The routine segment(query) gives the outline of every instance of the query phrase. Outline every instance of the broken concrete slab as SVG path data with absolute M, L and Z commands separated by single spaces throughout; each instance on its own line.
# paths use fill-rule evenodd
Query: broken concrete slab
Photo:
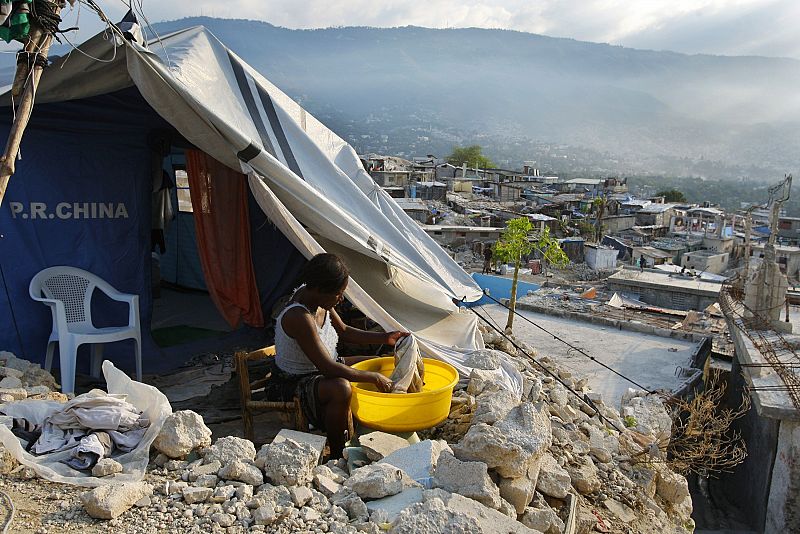
M 275 484 L 290 486 L 305 485 L 313 479 L 312 470 L 319 462 L 319 451 L 307 443 L 300 443 L 288 438 L 278 443 L 272 443 L 263 447 L 259 452 L 259 459 L 262 463 L 265 474 Z
M 416 503 L 421 503 L 423 500 L 423 488 L 407 488 L 402 491 L 394 495 L 375 500 L 366 501 L 367 508 L 371 514 L 379 510 L 384 512 L 387 516 L 386 522 L 392 522 L 400 512 Z
M 578 492 L 584 495 L 592 493 L 600 489 L 601 482 L 598 476 L 598 471 L 592 460 L 588 457 L 582 457 L 582 463 L 578 465 L 573 464 L 565 466 L 565 470 L 569 473 L 572 485 Z
M 611 511 L 618 519 L 625 523 L 630 523 L 636 519 L 636 513 L 628 506 L 622 503 L 612 499 L 606 499 L 603 503 L 607 509 Z
M 391 465 L 387 464 L 378 463 L 365 466 L 357 470 L 345 481 L 344 486 L 355 491 L 362 499 L 377 499 L 396 494 L 402 491 L 403 487 L 403 475 L 402 471 Z
M 466 497 L 439 489 L 425 491 L 422 496 L 426 502 L 432 499 L 440 499 L 448 511 L 455 514 L 462 514 L 476 522 L 479 528 L 478 532 L 491 532 L 507 534 L 529 534 L 537 532 L 496 510 L 489 508 Z
M 217 460 L 222 466 L 226 466 L 236 460 L 240 460 L 253 461 L 256 455 L 255 445 L 250 441 L 242 438 L 232 436 L 225 436 L 216 440 L 204 457 L 204 463 L 209 464 Z
M 153 487 L 149 484 L 142 482 L 129 482 L 131 483 L 110 484 L 97 487 L 80 495 L 80 499 L 88 514 L 92 517 L 99 519 L 114 519 L 132 507 L 138 500 L 153 494 Z
M 548 452 L 543 455 L 541 459 L 540 468 L 536 484 L 536 489 L 541 493 L 548 496 L 560 499 L 564 499 L 567 495 L 572 485 L 569 473 L 561 467 L 552 455 Z
M 517 515 L 522 514 L 533 498 L 536 484 L 526 476 L 513 479 L 501 478 L 498 486 L 500 495 L 504 499 L 512 505 Z
M 218 475 L 221 479 L 228 480 L 240 481 L 253 486 L 260 486 L 264 481 L 263 474 L 259 468 L 252 464 L 239 460 L 235 460 L 218 471 Z
M 505 418 L 510 410 L 517 404 L 517 399 L 511 392 L 504 390 L 494 392 L 484 392 L 477 396 L 475 400 L 477 405 L 472 418 L 472 424 L 481 423 L 492 424 Z
M 437 466 L 434 473 L 433 482 L 434 487 L 439 488 L 471 498 L 491 508 L 496 509 L 500 507 L 501 502 L 499 489 L 494 483 L 488 473 L 487 465 L 483 462 L 461 461 L 446 451 L 440 455 Z
M 520 520 L 525 526 L 545 534 L 561 534 L 564 529 L 564 523 L 555 512 L 555 511 L 549 508 L 542 509 L 529 507 L 525 511 Z
M 319 452 L 320 459 L 322 456 L 327 440 L 326 436 L 293 430 L 287 429 L 282 429 L 275 437 L 271 443 L 280 443 L 286 439 L 291 439 L 299 443 L 305 443 L 309 445 Z
M 425 440 L 398 450 L 389 455 L 379 462 L 392 465 L 400 469 L 413 480 L 421 484 L 428 489 L 432 488 L 432 477 L 441 453 L 446 451 L 452 454 L 452 451 L 444 440 Z
M 517 478 L 527 475 L 529 465 L 546 451 L 552 441 L 551 425 L 546 407 L 542 404 L 521 403 L 510 411 L 503 420 L 490 426 L 484 423 L 479 423 L 470 427 L 467 433 L 460 442 L 452 447 L 458 459 L 484 462 L 502 476 L 509 478 Z
M 378 431 L 374 431 L 359 437 L 358 439 L 362 449 L 369 459 L 373 461 L 378 461 L 398 450 L 409 446 L 408 441 L 398 436 L 383 432 Z
M 677 504 L 682 503 L 689 494 L 688 483 L 686 478 L 679 474 L 672 471 L 668 468 L 661 468 L 658 472 L 658 476 L 656 486 L 656 492 L 658 496 L 673 504 Z

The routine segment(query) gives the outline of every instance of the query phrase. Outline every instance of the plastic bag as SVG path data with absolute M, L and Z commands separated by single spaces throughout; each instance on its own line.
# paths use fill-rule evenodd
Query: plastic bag
M 123 472 L 100 478 L 88 475 L 84 472 L 73 469 L 61 461 L 72 455 L 70 450 L 35 456 L 24 451 L 18 438 L 4 425 L 0 425 L 0 443 L 22 464 L 31 468 L 41 477 L 50 481 L 90 487 L 114 483 L 139 481 L 144 477 L 149 460 L 149 451 L 165 420 L 173 412 L 165 395 L 155 387 L 132 380 L 110 362 L 106 360 L 101 367 L 108 387 L 108 393 L 125 395 L 127 401 L 143 412 L 150 420 L 150 426 L 135 449 L 127 453 L 111 457 L 123 466 Z

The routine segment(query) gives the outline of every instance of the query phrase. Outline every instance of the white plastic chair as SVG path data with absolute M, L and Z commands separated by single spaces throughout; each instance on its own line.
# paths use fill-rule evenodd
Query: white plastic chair
M 99 377 L 102 360 L 102 344 L 127 339 L 135 339 L 136 375 L 138 381 L 142 380 L 141 361 L 141 340 L 138 296 L 119 292 L 106 282 L 92 273 L 77 268 L 65 266 L 55 266 L 43 270 L 33 277 L 29 286 L 29 292 L 32 299 L 47 304 L 51 308 L 53 319 L 53 328 L 47 346 L 45 365 L 47 372 L 51 369 L 55 343 L 59 344 L 62 393 L 74 393 L 75 372 L 78 347 L 83 344 L 92 344 L 92 353 L 91 370 L 92 376 Z M 91 299 L 95 289 L 99 289 L 111 299 L 129 304 L 129 319 L 127 326 L 95 328 L 91 319 Z

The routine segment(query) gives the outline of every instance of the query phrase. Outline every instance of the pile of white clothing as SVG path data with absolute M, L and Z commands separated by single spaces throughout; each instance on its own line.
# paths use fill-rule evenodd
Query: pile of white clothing
M 75 469 L 91 469 L 99 459 L 109 456 L 116 450 L 124 453 L 132 450 L 138 445 L 150 425 L 149 419 L 139 410 L 125 400 L 125 395 L 114 395 L 96 389 L 62 404 L 56 401 L 34 400 L 17 402 L 3 405 L 0 409 L 4 414 L 13 418 L 15 428 L 24 430 L 17 437 L 36 437 L 35 442 L 28 443 L 26 447 L 31 453 L 38 455 L 72 449 L 71 456 L 63 461 Z

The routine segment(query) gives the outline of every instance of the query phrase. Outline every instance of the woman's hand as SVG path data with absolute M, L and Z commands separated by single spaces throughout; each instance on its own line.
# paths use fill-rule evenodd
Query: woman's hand
M 372 372 L 372 382 L 376 387 L 379 392 L 390 392 L 392 388 L 393 384 L 391 380 L 387 377 L 377 372 Z
M 385 344 L 393 346 L 403 338 L 411 334 L 409 332 L 397 331 L 393 331 L 387 333 Z

